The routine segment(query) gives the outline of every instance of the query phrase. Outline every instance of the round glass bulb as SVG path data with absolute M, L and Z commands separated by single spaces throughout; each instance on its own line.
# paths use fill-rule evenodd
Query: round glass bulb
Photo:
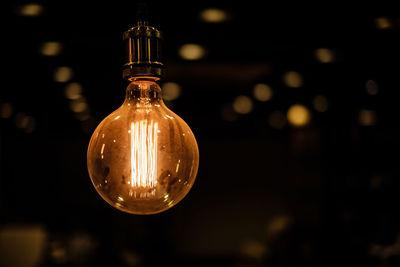
M 173 206 L 183 199 L 191 188 L 195 180 L 199 162 L 199 154 L 196 140 L 189 126 L 178 116 L 166 107 L 161 96 L 161 89 L 154 80 L 141 78 L 132 81 L 127 88 L 125 101 L 121 106 L 102 121 L 95 130 L 90 141 L 87 154 L 87 161 L 89 174 L 94 186 L 103 199 L 114 207 L 122 211 L 135 214 L 152 214 L 161 212 Z

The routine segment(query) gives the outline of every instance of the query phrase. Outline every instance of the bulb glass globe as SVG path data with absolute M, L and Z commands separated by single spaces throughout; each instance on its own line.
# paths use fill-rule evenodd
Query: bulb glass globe
M 189 126 L 178 116 L 166 107 L 161 96 L 161 89 L 153 78 L 140 77 L 133 80 L 127 88 L 126 97 L 123 104 L 100 123 L 92 135 L 89 145 L 87 155 L 88 171 L 94 186 L 103 199 L 116 208 L 122 211 L 135 214 L 152 214 L 161 212 L 177 204 L 190 190 L 195 180 L 199 162 L 199 154 L 196 140 Z

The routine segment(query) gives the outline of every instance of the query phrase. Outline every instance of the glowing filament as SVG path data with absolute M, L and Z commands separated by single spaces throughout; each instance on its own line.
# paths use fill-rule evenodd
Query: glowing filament
M 136 122 L 132 122 L 130 131 L 131 137 L 131 186 L 133 187 L 152 188 L 156 186 L 157 182 L 157 143 L 158 123 L 152 120 L 149 122 L 146 120 L 141 120 Z

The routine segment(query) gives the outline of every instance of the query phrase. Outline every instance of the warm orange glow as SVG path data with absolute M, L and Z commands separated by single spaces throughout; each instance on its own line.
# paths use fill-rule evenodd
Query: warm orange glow
M 390 21 L 387 17 L 379 17 L 375 19 L 375 24 L 378 29 L 388 29 L 392 27 L 392 23 Z
M 266 84 L 261 84 L 263 83 L 255 85 L 253 92 L 254 98 L 258 100 L 263 102 L 267 101 L 271 99 L 273 95 L 273 91 L 272 91 L 271 87 Z
M 228 14 L 223 10 L 215 8 L 209 8 L 202 11 L 201 10 L 200 16 L 203 21 L 210 23 L 219 23 L 227 20 L 228 18 Z
M 308 124 L 310 120 L 310 113 L 308 109 L 304 106 L 299 104 L 295 104 L 290 107 L 287 113 L 287 118 L 290 123 L 291 124 L 296 127 L 300 127 L 304 126 Z
M 334 53 L 332 50 L 325 48 L 320 48 L 315 51 L 315 56 L 318 61 L 322 63 L 330 63 L 334 61 L 335 57 Z
M 71 83 L 66 86 L 65 89 L 64 93 L 67 98 L 73 100 L 74 100 L 78 99 L 82 97 L 82 87 L 79 83 L 73 82 L 75 83 Z
M 186 60 L 197 60 L 203 58 L 205 55 L 205 49 L 201 46 L 197 44 L 185 44 L 181 46 L 178 52 L 181 58 L 182 58 Z
M 60 67 L 56 69 L 54 73 L 54 80 L 57 82 L 65 82 L 69 81 L 72 77 L 73 75 L 73 71 L 71 68 L 67 67 Z
M 13 108 L 12 104 L 8 103 L 5 103 L 0 106 L 0 117 L 6 119 L 6 118 L 10 118 L 13 112 Z
M 235 98 L 235 99 L 232 106 L 233 106 L 234 111 L 240 114 L 247 114 L 251 112 L 253 108 L 253 104 L 251 99 L 249 97 L 245 96 L 239 96 Z
M 359 123 L 363 126 L 371 126 L 375 125 L 377 120 L 377 116 L 375 111 L 366 109 L 361 109 L 358 115 L 358 119 Z
M 27 4 L 21 7 L 20 9 L 20 13 L 23 17 L 24 16 L 32 17 L 41 15 L 43 11 L 43 7 L 42 6 L 38 4 L 33 3 L 31 4 Z
M 181 86 L 180 88 L 179 84 L 172 82 L 167 82 L 162 85 L 162 89 L 163 99 L 169 101 L 177 99 L 180 95 L 181 91 Z
M 40 53 L 45 56 L 54 56 L 59 55 L 62 49 L 62 44 L 58 42 L 46 42 L 42 44 L 40 49 Z
M 143 80 L 134 80 L 128 87 L 124 103 L 116 110 L 101 122 L 93 134 L 89 144 L 87 157 L 89 174 L 98 193 L 112 206 L 125 212 L 136 214 L 153 214 L 161 212 L 177 204 L 188 193 L 196 177 L 199 159 L 197 143 L 193 134 L 189 127 L 182 119 L 167 108 L 162 100 L 160 87 L 155 81 Z M 89 119 L 81 125 L 86 125 L 93 120 Z
M 147 120 L 139 120 L 141 121 L 132 122 L 130 131 L 131 141 L 131 186 L 135 187 L 152 188 L 156 186 L 157 182 L 157 145 L 158 123 L 151 120 L 149 124 Z
M 288 71 L 290 72 L 286 72 L 283 77 L 283 82 L 284 82 L 286 86 L 293 88 L 298 88 L 302 86 L 303 84 L 303 79 L 301 74 L 297 72 L 293 71 Z

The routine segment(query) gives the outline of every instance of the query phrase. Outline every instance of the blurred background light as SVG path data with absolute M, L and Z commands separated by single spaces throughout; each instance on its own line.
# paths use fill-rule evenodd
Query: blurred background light
M 36 122 L 35 118 L 34 118 L 31 116 L 27 116 L 26 118 L 27 122 L 24 128 L 24 131 L 27 133 L 31 133 L 35 130 L 36 126 Z
M 390 20 L 386 17 L 380 17 L 376 18 L 374 22 L 375 22 L 375 24 L 376 28 L 381 29 L 388 29 L 392 27 L 392 24 Z
M 4 103 L 0 105 L 0 114 L 1 118 L 2 118 L 6 119 L 11 117 L 13 112 L 13 105 L 10 103 Z
M 29 123 L 29 119 L 27 115 L 26 114 L 22 112 L 18 112 L 15 117 L 15 123 L 16 127 L 21 129 L 25 128 L 28 124 Z
M 70 80 L 71 79 L 73 75 L 73 70 L 69 67 L 65 67 L 65 66 L 63 67 L 59 67 L 55 70 L 54 75 L 54 80 L 57 82 L 66 82 Z
M 22 6 L 20 9 L 20 15 L 25 16 L 37 16 L 41 15 L 43 11 L 43 7 L 41 5 L 33 3 L 29 4 L 27 4 Z
M 40 48 L 40 52 L 42 55 L 49 56 L 54 56 L 59 55 L 62 49 L 62 44 L 58 42 L 45 42 L 44 44 L 43 42 Z
M 253 240 L 249 240 L 247 241 L 246 241 L 241 245 L 240 254 L 245 257 L 249 259 L 261 262 L 264 258 L 268 252 L 268 250 L 265 244 L 259 241 Z M 250 265 L 253 266 L 260 266 L 258 265 Z
M 300 127 L 304 126 L 308 124 L 311 116 L 309 110 L 304 105 L 296 104 L 291 106 L 288 110 L 287 114 L 287 118 L 290 124 L 296 127 Z
M 279 234 L 285 230 L 291 225 L 292 221 L 290 217 L 286 215 L 281 215 L 273 218 L 267 225 L 266 231 L 268 236 L 271 237 L 271 236 Z
M 179 84 L 172 82 L 167 82 L 163 84 L 162 85 L 162 94 L 164 99 L 168 101 L 171 101 L 176 99 L 180 96 L 181 92 L 181 88 Z
M 36 126 L 36 120 L 31 116 L 29 116 L 22 112 L 20 112 L 16 114 L 15 119 L 15 123 L 16 127 L 22 129 L 27 133 L 31 133 L 35 130 Z
M 204 21 L 210 23 L 218 23 L 226 21 L 228 18 L 228 14 L 223 10 L 216 8 L 207 8 L 209 9 L 205 9 L 200 12 L 200 18 Z
M 319 112 L 326 112 L 329 106 L 328 101 L 326 97 L 322 95 L 319 95 L 315 96 L 312 103 L 315 110 Z
M 33 267 L 40 266 L 45 251 L 47 238 L 48 234 L 43 227 L 39 226 L 9 225 L 11 226 L 6 226 L 0 229 L 0 266 L 9 267 Z
M 378 93 L 379 89 L 377 82 L 373 80 L 368 80 L 366 83 L 365 88 L 366 92 L 370 95 L 376 95 Z
M 256 100 L 264 102 L 267 101 L 271 99 L 273 95 L 273 91 L 272 91 L 271 87 L 266 84 L 265 84 L 259 83 L 261 84 L 256 84 L 253 90 L 253 95 Z
M 83 121 L 90 119 L 91 116 L 89 110 L 87 109 L 85 109 L 81 112 L 79 112 L 75 113 L 75 116 L 78 120 Z
M 363 109 L 359 111 L 358 116 L 358 121 L 360 125 L 365 126 L 372 126 L 376 124 L 377 118 L 376 112 L 372 110 L 367 109 Z
M 65 245 L 58 241 L 51 241 L 49 247 L 51 260 L 56 264 L 59 265 L 65 264 L 66 263 L 68 259 L 67 250 L 65 246 Z
M 232 106 L 234 111 L 240 114 L 247 114 L 251 112 L 253 108 L 253 104 L 251 99 L 249 97 L 245 96 L 239 96 L 235 98 L 235 99 Z
M 72 100 L 70 103 L 70 108 L 72 111 L 77 113 L 82 112 L 87 109 L 87 105 L 86 101 L 82 96 L 81 98 Z
M 81 84 L 80 84 L 76 82 L 68 84 L 65 88 L 64 93 L 66 97 L 67 98 L 73 100 L 78 99 L 82 97 L 82 88 Z
M 301 74 L 297 72 L 293 71 L 288 71 L 290 72 L 286 72 L 283 77 L 283 81 L 286 86 L 293 88 L 297 88 L 302 86 L 303 82 L 303 78 Z
M 287 122 L 286 117 L 284 113 L 280 111 L 275 111 L 271 113 L 268 118 L 268 122 L 271 127 L 275 129 L 281 129 L 285 126 Z
M 320 48 L 315 51 L 315 56 L 318 61 L 322 63 L 329 63 L 333 62 L 335 58 L 334 53 L 332 50 L 325 48 Z
M 205 55 L 205 50 L 201 45 L 195 44 L 183 44 L 179 49 L 178 54 L 179 52 L 180 57 L 186 60 L 198 60 L 204 57 Z

